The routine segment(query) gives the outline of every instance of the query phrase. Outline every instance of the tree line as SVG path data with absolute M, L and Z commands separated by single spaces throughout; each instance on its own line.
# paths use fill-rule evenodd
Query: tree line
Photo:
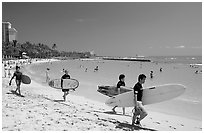
M 28 57 L 31 58 L 51 58 L 55 57 L 62 58 L 89 58 L 92 56 L 90 52 L 79 52 L 73 51 L 69 52 L 65 51 L 58 51 L 57 48 L 57 44 L 53 44 L 51 48 L 45 44 L 41 43 L 35 44 L 27 41 L 27 42 L 20 44 L 22 43 L 19 43 L 15 40 L 12 41 L 14 42 L 9 42 L 7 43 L 3 42 L 2 45 L 2 55 L 3 59 L 8 58 L 23 58 L 22 52 L 23 53 L 25 52 Z

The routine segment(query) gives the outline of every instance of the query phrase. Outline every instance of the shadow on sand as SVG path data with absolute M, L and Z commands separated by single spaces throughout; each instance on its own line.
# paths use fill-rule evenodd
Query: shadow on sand
M 25 97 L 25 96 L 18 94 L 16 91 L 10 90 L 10 93 L 8 92 L 5 94 L 13 94 L 20 97 Z
M 65 100 L 59 99 L 54 100 L 47 97 L 43 97 L 45 96 L 41 97 L 47 100 L 52 102 L 56 102 L 63 105 L 71 107 L 71 105 L 65 103 L 67 102 L 63 101 Z
M 117 128 L 121 129 L 125 131 L 141 130 L 150 131 L 156 131 L 155 129 L 145 128 L 147 127 L 142 127 L 134 125 L 133 125 L 126 123 L 122 123 L 116 120 L 114 122 L 110 121 L 116 125 L 115 129 L 116 128 Z M 118 115 L 131 117 L 130 115 L 126 115 L 114 113 L 113 111 L 108 111 L 104 112 L 93 110 L 93 112 L 102 113 L 113 115 Z M 66 106 L 70 106 L 71 108 L 71 105 L 69 105 L 63 102 L 63 100 L 54 100 L 47 97 L 42 97 L 45 99 L 53 102 L 57 102 L 58 103 Z
M 121 115 L 121 116 L 128 116 L 131 117 L 131 115 L 123 115 L 123 114 L 120 114 L 112 111 L 100 112 L 100 113 L 110 114 L 110 115 Z M 99 112 L 99 111 L 98 111 Z
M 132 130 L 132 131 L 135 130 L 139 130 L 152 131 L 157 131 L 154 129 L 146 128 L 134 125 L 133 125 L 126 123 L 120 123 L 115 127 L 117 128 L 129 131 Z
M 119 128 L 125 131 L 141 130 L 150 131 L 155 131 L 157 130 L 153 129 L 142 127 L 141 126 L 133 125 L 126 123 L 122 123 L 118 121 L 117 120 L 117 124 L 116 128 Z M 131 115 L 125 115 L 116 113 L 112 111 L 100 112 L 102 111 L 94 111 L 92 112 L 103 113 L 113 115 L 125 116 L 132 117 Z

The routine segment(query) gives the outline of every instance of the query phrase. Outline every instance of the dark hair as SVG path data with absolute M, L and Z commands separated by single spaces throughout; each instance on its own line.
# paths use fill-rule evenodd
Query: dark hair
M 119 76 L 119 80 L 123 79 L 124 77 L 125 79 L 125 75 L 123 74 L 122 74 Z
M 17 65 L 16 68 L 17 70 L 19 68 L 20 69 L 19 65 L 18 67 Z
M 143 79 L 147 77 L 143 74 L 140 74 L 138 77 L 138 81 L 142 80 Z

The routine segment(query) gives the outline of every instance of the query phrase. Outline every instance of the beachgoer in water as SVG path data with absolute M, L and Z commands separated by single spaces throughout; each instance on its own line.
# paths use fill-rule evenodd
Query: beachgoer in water
M 150 73 L 150 77 L 152 80 L 153 76 L 153 71 L 151 71 Z
M 142 102 L 143 90 L 142 84 L 144 84 L 146 79 L 146 76 L 144 74 L 140 74 L 138 77 L 138 81 L 135 85 L 133 89 L 134 89 L 134 100 L 135 106 L 133 110 L 132 126 L 133 125 L 135 124 L 136 117 L 137 119 L 136 124 L 140 124 L 140 121 L 146 117 L 148 115 L 146 111 L 143 106 Z M 137 117 L 138 116 L 140 117 Z
M 49 70 L 51 69 L 47 68 L 46 71 L 46 83 L 48 83 L 50 79 L 49 74 Z
M 161 73 L 163 71 L 161 67 L 160 70 Z
M 10 86 L 11 84 L 11 83 L 14 77 L 17 79 L 15 79 L 17 88 L 16 88 L 15 92 L 19 91 L 17 92 L 19 92 L 19 96 L 20 94 L 21 96 L 20 87 L 22 79 L 22 72 L 20 72 L 20 67 L 18 66 L 16 66 L 16 70 L 13 75 L 9 83 Z
M 87 72 L 88 68 L 87 69 L 86 67 L 85 72 Z
M 125 86 L 125 81 L 124 83 L 125 79 L 125 75 L 123 74 L 122 73 L 119 77 L 119 83 L 118 81 L 117 86 L 118 94 L 120 94 L 120 88 L 121 86 Z M 113 112 L 116 113 L 115 108 L 118 106 L 116 106 L 112 108 Z M 123 116 L 125 113 L 125 109 L 123 106 Z
M 97 65 L 96 68 L 95 67 L 94 72 L 98 71 L 99 69 L 99 67 Z
M 62 92 L 64 92 L 63 98 L 65 102 L 66 101 L 66 97 L 69 93 L 69 89 L 63 89 L 63 79 L 70 79 L 70 75 L 69 75 L 67 70 L 63 71 L 66 73 L 61 77 L 61 84 Z

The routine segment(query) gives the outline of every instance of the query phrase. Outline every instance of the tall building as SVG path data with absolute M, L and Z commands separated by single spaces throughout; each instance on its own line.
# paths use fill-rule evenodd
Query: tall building
M 11 28 L 11 23 L 9 22 L 2 22 L 2 42 L 6 42 L 6 43 L 11 41 L 12 43 L 13 40 L 17 40 L 17 30 L 15 28 Z
M 11 23 L 7 22 L 2 22 L 2 42 L 9 42 L 9 30 L 11 27 Z
M 9 31 L 9 41 L 12 42 L 14 41 L 12 40 L 17 40 L 17 30 L 14 28 L 10 28 Z

